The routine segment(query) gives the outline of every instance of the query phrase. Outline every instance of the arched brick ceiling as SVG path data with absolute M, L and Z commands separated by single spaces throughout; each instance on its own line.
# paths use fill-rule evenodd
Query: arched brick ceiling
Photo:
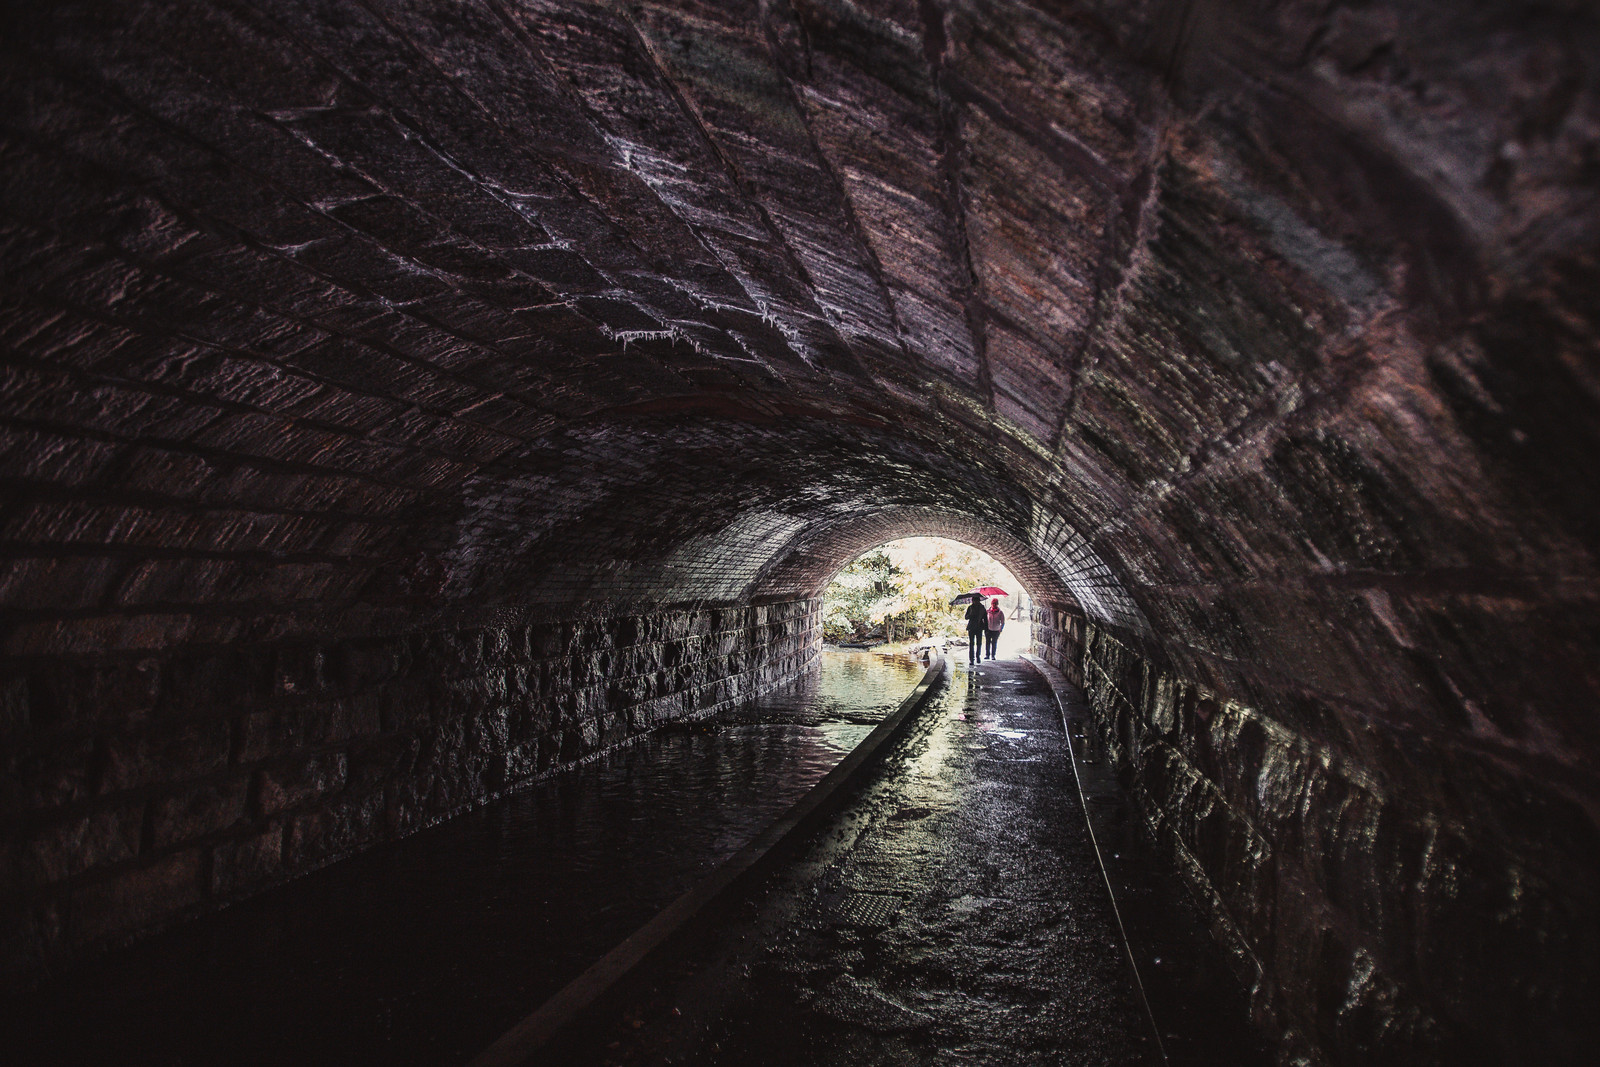
M 562 2 L 463 0 L 449 4 L 195 0 L 12 6 L 1 45 L 0 170 L 4 652 L 14 656 L 220 641 L 349 625 L 413 626 L 488 606 L 714 598 L 761 586 L 700 581 L 709 552 L 773 552 L 728 562 L 753 583 L 783 545 L 832 559 L 880 510 L 933 509 L 949 524 L 984 523 L 1032 549 L 1073 592 L 1073 558 L 1094 559 L 1134 603 L 1124 615 L 1080 595 L 1091 616 L 1148 634 L 1185 677 L 1265 706 L 1310 701 L 1348 723 L 1417 732 L 1595 802 L 1596 492 L 1597 87 L 1595 14 L 1587 4 L 1280 5 L 1236 11 L 1208 2 Z
M 866 551 L 895 540 L 919 536 L 942 537 L 980 548 L 1009 569 L 1037 600 L 1077 606 L 1068 585 L 1030 546 L 1005 529 L 960 512 L 909 508 L 883 508 L 833 524 L 805 530 L 798 534 L 774 557 L 757 585 L 757 595 L 818 597 L 841 568 Z
M 931 536 L 948 538 L 983 549 L 1013 573 L 1035 600 L 1072 608 L 1142 635 L 1148 628 L 1129 595 L 1090 547 L 1061 525 L 1042 524 L 1022 531 L 1022 536 L 992 521 L 949 508 L 883 507 L 799 531 L 771 557 L 751 592 L 756 597 L 812 597 L 821 595 L 828 581 L 847 563 L 869 549 L 904 537 Z

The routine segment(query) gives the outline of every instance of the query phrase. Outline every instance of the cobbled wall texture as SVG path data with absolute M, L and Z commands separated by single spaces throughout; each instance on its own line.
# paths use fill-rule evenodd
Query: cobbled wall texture
M 128 725 L 243 715 L 221 679 L 176 719 L 150 709 L 210 649 L 337 649 L 393 635 L 514 627 L 534 618 L 639 618 L 684 607 L 806 601 L 851 554 L 890 536 L 945 531 L 990 550 L 1050 609 L 1039 641 L 1063 659 L 1083 639 L 1127 706 L 1079 666 L 1106 720 L 1132 724 L 1120 749 L 1167 840 L 1248 823 L 1258 852 L 1183 847 L 1264 989 L 1262 1014 L 1313 1061 L 1552 1059 L 1598 1000 L 1591 962 L 1600 890 L 1600 303 L 1600 10 L 1580 0 L 1223 3 L 1218 0 L 544 0 L 369 3 L 361 0 L 59 0 L 0 13 L 0 656 L 27 669 L 0 674 L 9 789 L 39 796 L 0 844 L 6 883 L 66 886 L 66 910 L 7 909 L 27 945 L 68 945 L 90 908 L 211 891 L 215 854 L 156 842 L 155 786 L 130 784 L 126 810 L 97 791 L 141 765 L 71 717 Z M 1215 747 L 1166 727 L 1165 691 L 1213 698 L 1244 740 Z M 196 726 L 171 757 L 210 767 L 222 742 Z M 87 896 L 119 864 L 147 885 Z M 305 774 L 349 783 L 350 752 Z M 54 705 L 36 675 L 76 678 Z M 153 674 L 82 670 L 149 661 Z M 33 747 L 34 717 L 63 744 Z
M 1524 787 L 1494 808 L 1481 803 L 1497 772 L 1471 750 L 1444 751 L 1424 736 L 1344 732 L 1329 709 L 1252 707 L 1184 679 L 1145 654 L 1136 641 L 1105 626 L 1069 619 L 1082 637 L 1042 653 L 1069 674 L 1080 672 L 1095 724 L 1116 759 L 1155 839 L 1173 856 L 1252 993 L 1258 1022 L 1281 1037 L 1281 1062 L 1388 1064 L 1583 1063 L 1594 1039 L 1591 1007 L 1600 988 L 1600 943 L 1594 920 L 1600 906 L 1590 873 L 1600 858 L 1584 818 L 1547 791 Z
M 5 979 L 16 982 L 125 936 L 226 903 L 380 842 L 405 835 L 674 719 L 705 715 L 812 669 L 819 651 L 817 600 L 752 606 L 677 610 L 566 622 L 498 620 L 494 625 L 320 642 L 297 640 L 162 653 L 4 663 L 5 763 L 0 781 Z
M 1086 621 L 1082 613 L 1060 605 L 1036 605 L 1033 612 L 1032 629 L 1032 651 L 1064 674 L 1071 683 L 1081 688 L 1083 684 L 1082 663 L 1082 650 Z

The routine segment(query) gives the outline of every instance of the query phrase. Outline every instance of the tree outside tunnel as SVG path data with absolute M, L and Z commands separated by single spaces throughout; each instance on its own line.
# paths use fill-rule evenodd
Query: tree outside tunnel
M 999 599 L 1009 621 L 1001 639 L 1001 654 L 1013 654 L 1027 644 L 1028 624 L 1023 614 L 1027 596 L 1013 573 L 988 553 L 958 541 L 940 537 L 909 537 L 885 543 L 860 555 L 838 572 L 823 593 L 823 638 L 830 642 L 889 642 L 961 637 L 965 635 L 964 605 L 951 606 L 954 596 L 988 585 L 1006 589 L 1008 595 Z

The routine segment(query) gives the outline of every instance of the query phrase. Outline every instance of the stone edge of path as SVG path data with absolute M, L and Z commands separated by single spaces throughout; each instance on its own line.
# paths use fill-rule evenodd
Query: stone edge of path
M 1089 802 L 1086 784 L 1093 787 L 1097 797 L 1117 796 L 1125 806 L 1131 803 L 1124 796 L 1113 769 L 1104 761 L 1091 761 L 1074 741 L 1074 729 L 1082 736 L 1092 736 L 1093 727 L 1079 692 L 1063 674 L 1036 656 L 1025 654 L 1018 657 L 1039 674 L 1050 690 L 1061 717 L 1064 736 L 1090 840 L 1112 907 L 1127 964 L 1159 1058 L 1163 1064 L 1170 1063 L 1161 1031 L 1150 1003 L 1123 917 L 1119 897 L 1119 881 L 1108 868 L 1102 846 L 1106 828 L 1097 825 L 1096 815 Z
M 805 835 L 842 799 L 858 774 L 868 766 L 952 677 L 951 662 L 938 652 L 913 692 L 879 723 L 876 728 L 808 792 L 736 854 L 718 866 L 708 878 L 676 900 L 506 1032 L 470 1062 L 467 1067 L 509 1067 L 529 1063 L 545 1043 L 579 1013 L 599 999 L 657 949 L 772 858 L 787 851 L 784 847 Z

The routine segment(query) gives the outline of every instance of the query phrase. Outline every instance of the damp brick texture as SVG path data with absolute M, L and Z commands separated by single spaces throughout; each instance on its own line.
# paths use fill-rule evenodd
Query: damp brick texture
M 460 812 L 669 721 L 704 716 L 801 675 L 815 665 L 818 601 L 564 621 L 532 621 L 324 643 L 297 641 L 176 652 L 114 661 L 40 663 L 10 687 L 9 695 L 38 726 L 14 754 L 0 802 L 7 830 L 6 893 L 22 914 L 11 917 L 11 966 L 47 965 L 142 929 L 215 906 Z
M 1600 19 L 1592 4 L 1511 0 L 1229 5 L 1203 0 L 460 1 L 450 4 L 209 0 L 66 0 L 10 7 L 0 21 L 0 957 L 16 980 L 449 812 L 639 727 L 686 692 L 749 691 L 806 666 L 819 591 L 851 555 L 898 536 L 945 533 L 999 556 L 1031 593 L 1039 651 L 1087 689 L 1149 819 L 1238 953 L 1267 1036 L 1310 1065 L 1496 1056 L 1553 1062 L 1583 1039 L 1600 913 L 1600 559 L 1599 207 Z M 715 617 L 693 653 L 637 671 L 629 629 Z M 539 685 L 507 696 L 522 627 L 581 634 L 537 654 Z M 1173 733 L 1179 692 L 1216 709 L 1209 732 Z
M 1583 1062 L 1591 1046 L 1593 1023 L 1585 1006 L 1600 988 L 1600 943 L 1590 918 L 1600 906 L 1585 869 L 1595 857 L 1567 852 L 1559 824 L 1530 828 L 1484 810 L 1471 822 L 1444 822 L 1416 798 L 1418 771 L 1436 758 L 1410 738 L 1367 741 L 1359 752 L 1318 740 L 1277 716 L 1219 696 L 1153 664 L 1103 627 L 1079 622 L 1067 641 L 1043 654 L 1081 672 L 1095 722 L 1154 836 L 1165 844 L 1197 897 L 1210 905 L 1212 927 L 1263 1013 L 1271 1013 L 1286 1054 L 1329 1054 L 1348 1062 L 1442 1063 Z M 1381 1037 L 1350 1028 L 1348 1019 L 1375 1012 L 1387 1020 Z M 1566 980 L 1529 986 L 1529 974 L 1561 975 Z M 1561 929 L 1560 937 L 1542 938 L 1538 929 Z

